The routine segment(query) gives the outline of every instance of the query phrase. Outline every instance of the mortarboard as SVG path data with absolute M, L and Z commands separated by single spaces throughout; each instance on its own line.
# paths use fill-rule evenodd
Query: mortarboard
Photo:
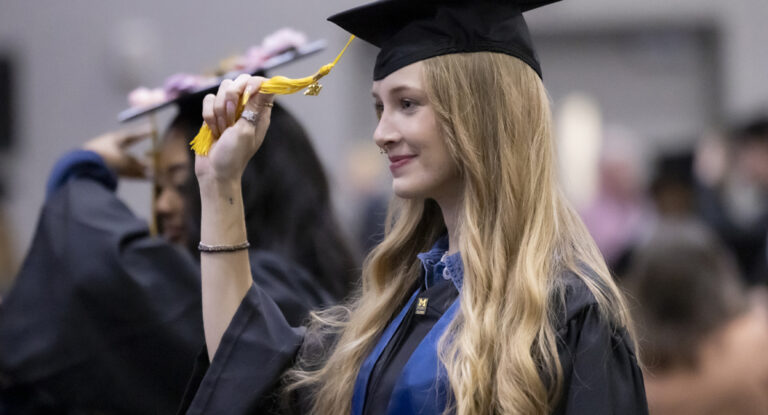
M 209 93 L 214 93 L 224 79 L 233 79 L 242 73 L 260 74 L 316 53 L 324 49 L 327 43 L 323 40 L 316 40 L 308 43 L 303 34 L 287 29 L 281 29 L 265 39 L 262 45 L 253 47 L 243 56 L 229 59 L 228 65 L 233 68 L 225 68 L 222 75 L 216 76 L 210 76 L 186 74 L 176 74 L 166 79 L 162 88 L 149 89 L 145 88 L 138 88 L 129 95 L 130 108 L 118 113 L 119 122 L 126 122 L 154 112 L 174 104 L 181 105 L 186 103 L 198 101 L 202 102 L 202 98 Z
M 259 93 L 285 95 L 294 93 L 306 88 L 304 95 L 318 96 L 322 86 L 317 82 L 322 78 L 328 74 L 336 65 L 354 38 L 354 34 L 349 39 L 344 47 L 333 62 L 324 65 L 313 75 L 297 79 L 293 79 L 282 76 L 275 76 L 264 81 L 260 87 Z M 199 155 L 207 155 L 215 139 L 207 124 L 203 123 L 198 133 L 190 143 L 191 148 Z M 236 109 L 236 117 L 239 118 L 250 98 L 248 90 L 246 91 L 241 98 Z
M 180 112 L 189 111 L 202 111 L 202 100 L 204 96 L 215 91 L 225 79 L 233 79 L 242 73 L 260 74 L 323 50 L 327 43 L 323 40 L 308 42 L 305 35 L 290 29 L 284 28 L 266 37 L 261 44 L 250 48 L 246 54 L 228 59 L 221 66 L 222 75 L 212 76 L 176 73 L 165 80 L 163 87 L 151 89 L 140 87 L 131 92 L 128 98 L 130 107 L 118 114 L 118 121 L 125 122 L 144 116 L 149 116 L 152 127 L 152 149 L 150 153 L 152 164 L 156 166 L 158 161 L 159 134 L 154 115 L 157 111 L 172 105 L 177 106 Z M 151 210 L 153 215 L 149 230 L 154 236 L 157 232 L 156 194 L 153 190 Z M 154 188 L 157 188 L 156 176 L 153 176 Z
M 519 58 L 534 69 L 541 77 L 541 71 L 526 24 L 522 13 L 560 0 L 381 0 L 344 11 L 327 19 L 358 37 L 380 48 L 374 68 L 374 80 L 378 80 L 403 67 L 424 59 L 448 54 L 487 51 L 507 54 Z

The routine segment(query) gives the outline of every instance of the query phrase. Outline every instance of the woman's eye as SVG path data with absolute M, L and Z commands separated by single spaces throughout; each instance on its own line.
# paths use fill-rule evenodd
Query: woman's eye
M 401 98 L 400 103 L 401 110 L 409 112 L 414 112 L 419 105 L 419 103 L 418 102 L 411 99 L 402 99 Z
M 378 118 L 380 119 L 383 113 L 384 107 L 382 103 L 375 103 L 375 105 L 374 106 L 377 117 Z

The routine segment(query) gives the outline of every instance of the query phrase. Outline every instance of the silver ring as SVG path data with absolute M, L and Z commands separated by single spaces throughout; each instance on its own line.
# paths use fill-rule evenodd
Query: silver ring
M 244 110 L 241 115 L 241 119 L 242 118 L 246 120 L 255 126 L 258 125 L 258 113 L 250 110 Z

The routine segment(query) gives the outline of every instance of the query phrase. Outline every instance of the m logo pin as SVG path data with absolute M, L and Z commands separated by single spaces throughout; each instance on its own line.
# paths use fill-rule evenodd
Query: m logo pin
M 420 315 L 424 315 L 426 312 L 428 302 L 428 298 L 423 298 L 419 297 L 421 298 L 417 298 L 417 304 L 415 312 L 415 314 Z

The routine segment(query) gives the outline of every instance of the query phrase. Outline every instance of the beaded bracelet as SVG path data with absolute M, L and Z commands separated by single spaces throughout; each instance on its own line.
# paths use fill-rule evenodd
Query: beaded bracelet
M 208 245 L 201 242 L 198 245 L 198 249 L 200 252 L 207 253 L 233 252 L 246 249 L 250 247 L 248 240 L 244 242 L 236 245 Z

